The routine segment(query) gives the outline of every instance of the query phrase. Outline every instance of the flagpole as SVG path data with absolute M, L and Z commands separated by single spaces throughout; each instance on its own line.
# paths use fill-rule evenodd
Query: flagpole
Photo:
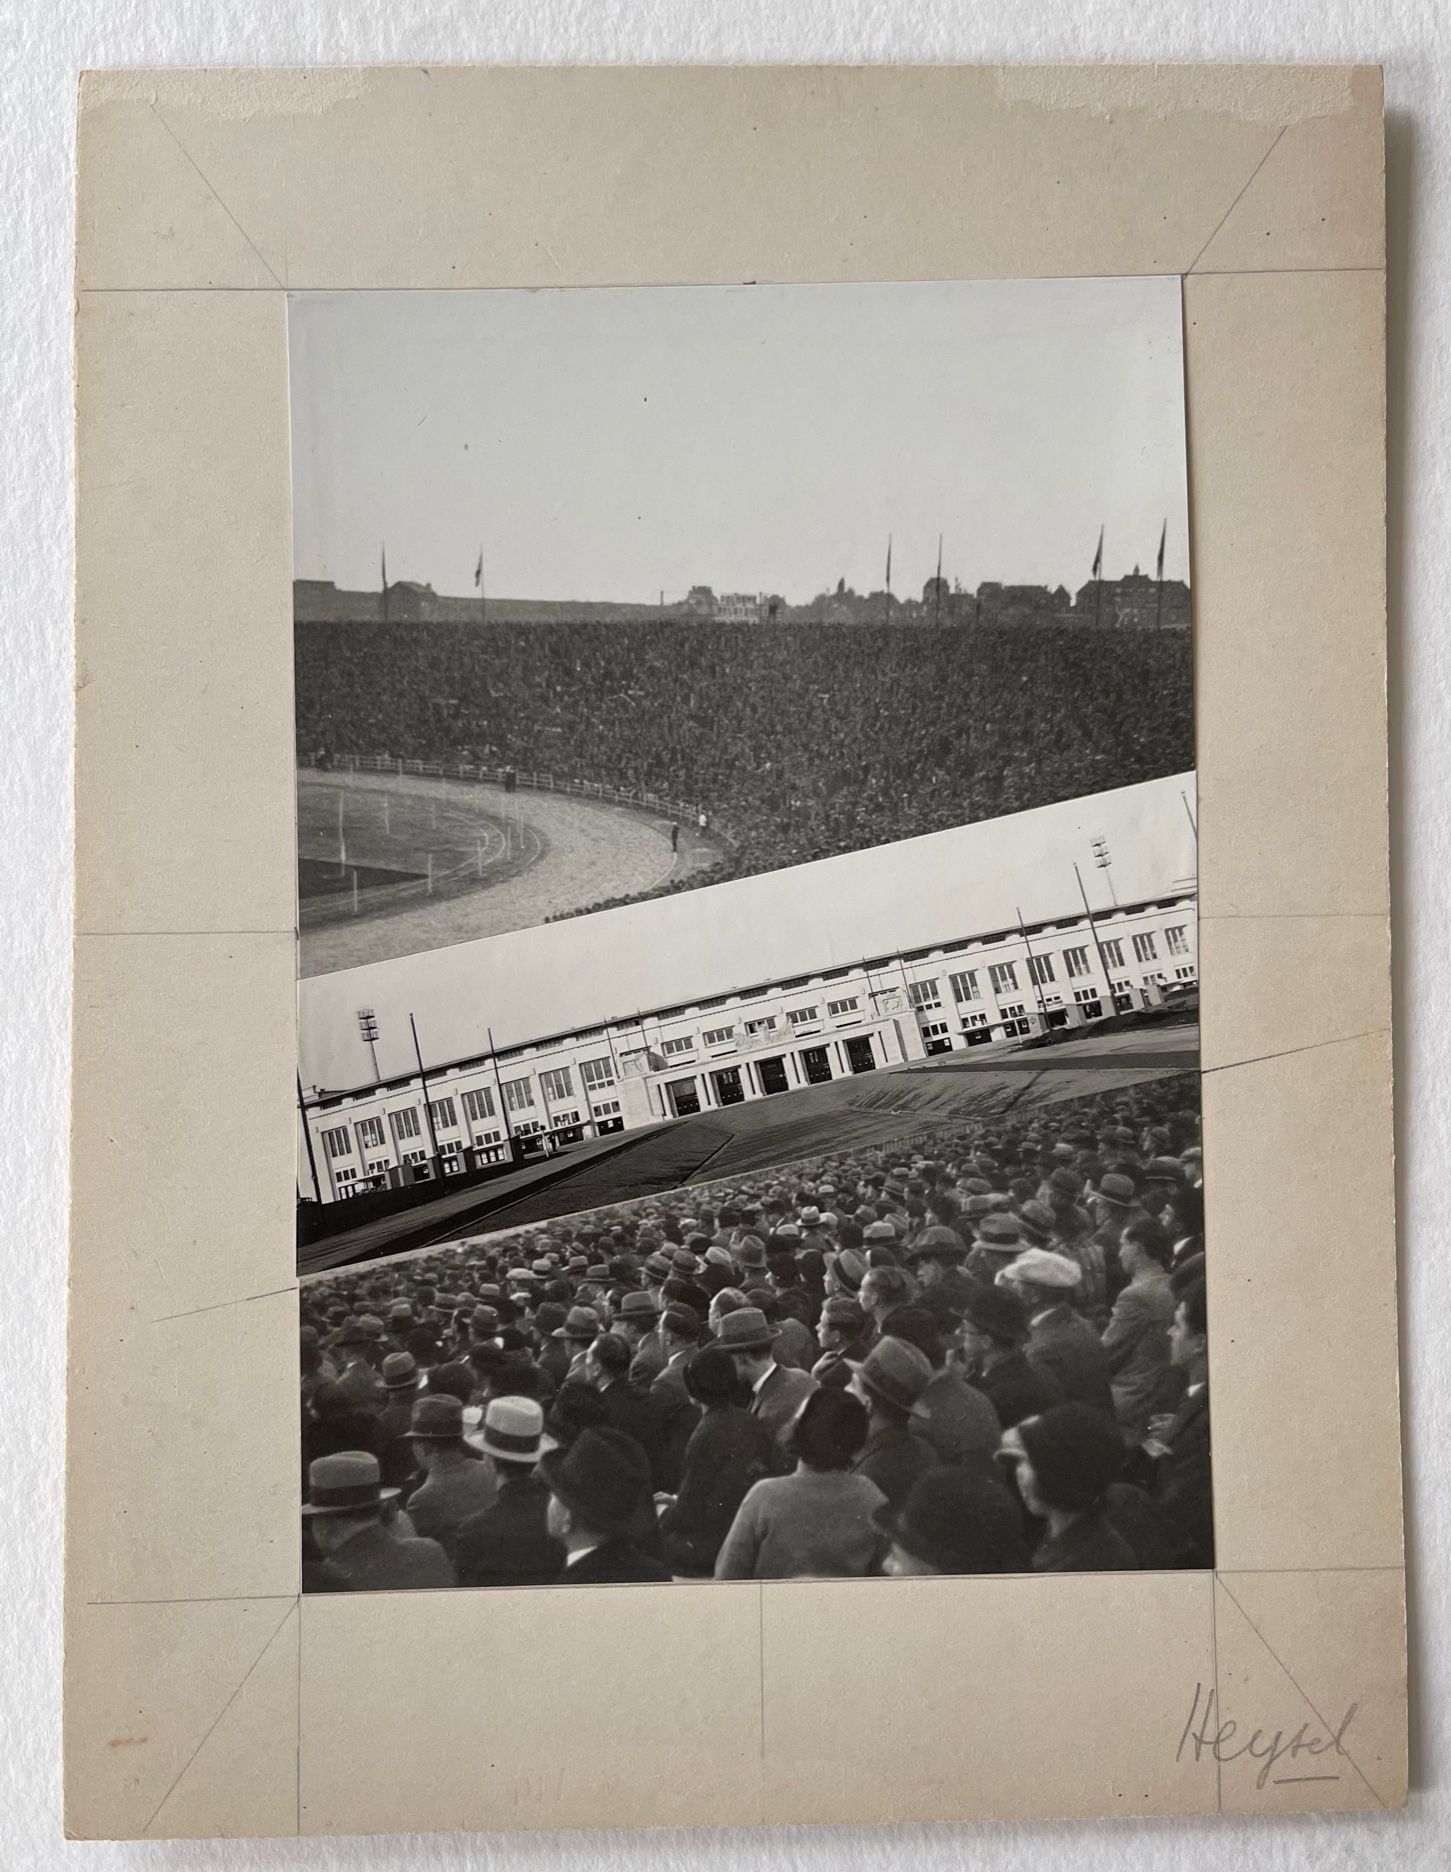
M 940 624 L 940 615 L 942 576 L 942 559 L 943 537 L 940 532 L 939 537 L 939 549 L 937 559 L 936 577 L 934 587 L 934 625 Z
M 1100 539 L 1095 559 L 1096 596 L 1095 602 L 1096 614 L 1095 619 L 1097 628 L 1101 626 L 1102 603 L 1102 573 L 1104 529 L 1101 524 Z
M 1156 630 L 1162 628 L 1163 585 L 1164 565 L 1167 529 L 1167 519 L 1165 519 L 1161 531 L 1161 538 L 1158 551 L 1157 576 Z
M 381 595 L 382 621 L 386 624 L 389 620 L 388 582 L 386 564 L 386 543 L 383 543 L 381 551 Z
M 884 593 L 884 624 L 890 622 L 891 572 L 892 537 L 889 531 L 886 567 L 886 589 Z
M 487 610 L 486 589 L 483 565 L 483 547 L 481 542 L 478 563 L 478 580 L 480 596 L 481 625 L 487 625 Z

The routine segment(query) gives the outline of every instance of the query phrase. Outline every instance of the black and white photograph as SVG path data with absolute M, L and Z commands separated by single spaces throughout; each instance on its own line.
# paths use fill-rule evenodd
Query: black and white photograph
M 1193 696 L 1180 290 L 1176 278 L 290 296 L 300 965 L 297 1097 L 304 1583 L 309 1591 L 1205 1567 L 1211 1564 Z

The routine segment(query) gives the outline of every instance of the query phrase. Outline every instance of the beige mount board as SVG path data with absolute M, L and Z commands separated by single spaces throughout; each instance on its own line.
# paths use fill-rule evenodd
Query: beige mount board
M 1284 1811 L 1395 1805 L 1407 1779 L 1392 1168 L 1384 653 L 1384 244 L 1381 78 L 1366 68 L 128 71 L 87 75 L 80 90 L 78 253 L 78 798 L 65 1768 L 67 1828 L 78 1837 Z M 1206 1140 L 1218 1573 L 604 1588 L 618 1685 L 607 1712 L 556 1696 L 556 1661 L 597 1647 L 599 1596 L 552 1590 L 299 1599 L 293 1230 L 295 935 L 286 291 L 1066 276 L 1182 274 L 1195 613 Z M 873 1773 L 842 1773 L 872 1711 Z M 659 1657 L 709 1698 L 661 1696 Z M 883 1655 L 860 1643 L 864 1594 Z

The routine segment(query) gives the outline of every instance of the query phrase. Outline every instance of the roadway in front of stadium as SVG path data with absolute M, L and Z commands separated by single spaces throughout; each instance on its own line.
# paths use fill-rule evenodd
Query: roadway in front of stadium
M 306 978 L 541 924 L 556 916 L 575 914 L 609 898 L 645 896 L 673 879 L 707 871 L 717 848 L 683 826 L 679 852 L 671 852 L 669 821 L 656 814 L 606 802 L 525 788 L 508 795 L 501 786 L 415 775 L 306 769 L 299 772 L 299 790 L 446 799 L 453 819 L 476 811 L 484 856 L 477 887 L 395 904 L 301 930 L 301 973 Z M 500 839 L 498 827 L 510 827 L 507 839 Z
M 595 1140 L 469 1189 L 451 1191 L 400 1215 L 380 1219 L 299 1250 L 299 1275 L 316 1274 L 351 1263 L 401 1257 L 387 1251 L 407 1232 L 410 1254 L 481 1232 L 494 1232 L 578 1214 L 681 1187 L 751 1174 L 817 1156 L 878 1146 L 955 1121 L 994 1119 L 1199 1068 L 1198 1025 L 1178 1022 L 1099 1035 L 1090 1032 L 1043 1049 L 1009 1051 L 985 1048 L 843 1079 Z

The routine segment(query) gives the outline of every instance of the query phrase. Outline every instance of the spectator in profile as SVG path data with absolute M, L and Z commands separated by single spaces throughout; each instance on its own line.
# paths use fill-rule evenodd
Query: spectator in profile
M 744 1307 L 721 1317 L 716 1342 L 732 1355 L 740 1382 L 750 1394 L 749 1410 L 763 1421 L 783 1447 L 786 1432 L 805 1399 L 817 1386 L 808 1372 L 778 1365 L 773 1356 L 775 1335 L 760 1308 Z
M 993 1476 L 968 1471 L 955 1465 L 930 1469 L 917 1479 L 900 1510 L 883 1505 L 873 1519 L 888 1544 L 881 1571 L 890 1576 L 1010 1573 L 1028 1571 L 1028 1554 L 1023 1540 L 1021 1507 L 1009 1489 Z
M 810 1393 L 788 1430 L 785 1449 L 796 1465 L 791 1475 L 758 1481 L 747 1493 L 720 1550 L 714 1576 L 721 1580 L 809 1577 L 838 1577 L 864 1574 L 876 1563 L 881 1543 L 872 1518 L 885 1499 L 875 1484 L 851 1466 L 867 1438 L 868 1414 L 860 1400 L 847 1392 L 824 1386 Z
M 1213 1537 L 1207 1361 L 1207 1317 L 1205 1287 L 1202 1281 L 1190 1286 L 1177 1305 L 1170 1333 L 1170 1361 L 1186 1382 L 1179 1409 L 1151 1419 L 1145 1450 L 1155 1467 L 1150 1488 L 1163 1518 L 1176 1537 L 1183 1565 L 1208 1568 L 1213 1565 Z
M 1027 1314 L 1021 1302 L 1007 1286 L 977 1287 L 966 1303 L 962 1336 L 964 1357 L 969 1376 L 993 1405 L 1003 1430 L 1064 1400 L 1062 1388 L 1050 1371 L 1030 1363 L 1022 1348 L 1028 1332 Z
M 1005 1433 L 999 1457 L 1013 1473 L 1024 1508 L 1044 1525 L 1032 1558 L 1033 1570 L 1059 1572 L 1135 1570 L 1136 1555 L 1108 1518 L 1105 1498 L 1123 1470 L 1125 1451 L 1112 1417 L 1080 1402 L 1067 1402 L 1022 1422 Z
M 823 1303 L 818 1328 L 818 1339 L 823 1351 L 810 1373 L 817 1383 L 845 1389 L 850 1383 L 854 1366 L 864 1361 L 868 1352 L 868 1323 L 866 1314 L 855 1299 L 839 1292 L 829 1296 Z
M 924 1308 L 904 1308 L 893 1316 L 893 1337 L 907 1341 L 921 1351 L 931 1367 L 931 1376 L 918 1401 L 912 1428 L 931 1448 L 938 1463 L 972 1465 L 989 1473 L 1002 1433 L 995 1406 L 948 1358 L 948 1347 L 940 1329 L 946 1323 Z
M 1175 1297 L 1167 1269 L 1173 1246 L 1162 1225 L 1146 1217 L 1125 1227 L 1117 1253 L 1128 1282 L 1120 1291 L 1102 1341 L 1111 1376 L 1114 1407 L 1128 1447 L 1136 1447 L 1146 1436 L 1150 1416 L 1163 1404 L 1170 1370 L 1169 1329 L 1174 1315 Z
M 916 1478 L 937 1461 L 932 1447 L 920 1433 L 927 1415 L 921 1401 L 933 1377 L 931 1364 L 917 1346 L 890 1335 L 878 1341 L 854 1375 L 850 1391 L 866 1405 L 869 1415 L 868 1434 L 856 1463 L 856 1472 L 870 1479 L 893 1508 L 902 1504 Z
M 585 1584 L 669 1582 L 670 1574 L 663 1565 L 635 1542 L 633 1534 L 647 1515 L 653 1519 L 650 1466 L 639 1446 L 616 1428 L 585 1429 L 570 1447 L 545 1453 L 539 1467 L 550 1492 L 547 1529 L 567 1552 L 558 1584 Z

